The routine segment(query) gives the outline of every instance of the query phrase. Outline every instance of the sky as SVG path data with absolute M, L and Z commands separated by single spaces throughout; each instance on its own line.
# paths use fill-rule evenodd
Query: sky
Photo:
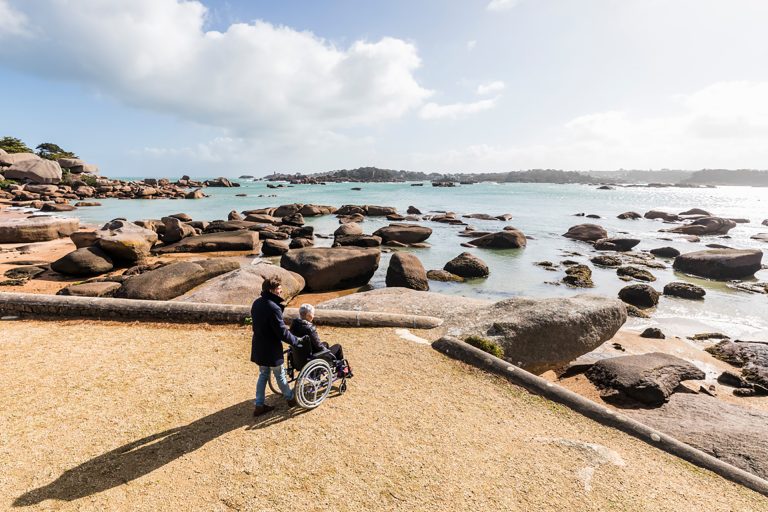
M 198 176 L 311 172 L 367 166 L 430 172 L 494 172 L 541 168 L 576 170 L 743 168 L 768 169 L 768 2 L 764 0 L 329 0 L 199 0 L 0 0 L 0 134 L 20 137 L 30 146 L 52 141 L 97 165 L 109 176 Z

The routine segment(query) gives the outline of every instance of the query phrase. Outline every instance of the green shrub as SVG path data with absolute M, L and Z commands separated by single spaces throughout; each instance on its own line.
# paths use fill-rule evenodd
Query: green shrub
M 32 151 L 24 142 L 17 138 L 8 136 L 0 138 L 0 148 L 11 154 L 16 153 L 31 153 Z
M 245 317 L 243 321 L 243 325 L 247 326 L 251 326 L 252 324 L 252 317 L 248 316 L 246 317 Z
M 6 189 L 10 187 L 11 185 L 15 185 L 19 183 L 18 182 L 14 180 L 10 180 L 6 179 L 4 180 L 0 180 L 0 189 Z
M 97 177 L 90 175 L 82 174 L 84 175 L 80 175 L 78 179 L 82 181 L 88 185 L 88 186 L 95 187 L 97 186 Z
M 489 339 L 474 335 L 472 335 L 463 340 L 470 345 L 486 352 L 498 358 L 503 358 L 504 352 L 501 346 L 497 343 Z

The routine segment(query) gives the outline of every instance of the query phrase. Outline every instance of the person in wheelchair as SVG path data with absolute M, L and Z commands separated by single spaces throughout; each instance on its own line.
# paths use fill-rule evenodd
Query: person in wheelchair
M 352 370 L 344 356 L 343 349 L 340 344 L 336 344 L 329 346 L 329 344 L 321 341 L 315 325 L 313 324 L 315 309 L 311 304 L 302 304 L 299 309 L 299 318 L 294 319 L 291 325 L 290 332 L 298 338 L 303 337 L 309 341 L 310 353 L 313 358 L 322 358 L 335 365 L 339 378 L 344 377 L 349 378 L 353 377 Z

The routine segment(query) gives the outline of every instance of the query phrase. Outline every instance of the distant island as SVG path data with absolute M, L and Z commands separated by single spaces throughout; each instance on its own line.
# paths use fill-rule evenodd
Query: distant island
M 698 187 L 703 186 L 768 186 L 768 171 L 744 169 L 733 170 L 721 169 L 706 169 L 697 171 L 664 169 L 656 171 L 641 170 L 593 171 L 567 171 L 555 169 L 535 169 L 519 171 L 479 173 L 427 173 L 416 171 L 385 169 L 374 167 L 362 167 L 354 169 L 345 169 L 305 174 L 300 172 L 290 173 L 273 173 L 262 179 L 269 181 L 286 181 L 296 184 L 312 184 L 345 182 L 376 183 L 419 181 L 429 181 L 436 185 L 454 184 L 470 184 L 482 182 L 513 183 L 534 183 L 614 185 L 643 184 L 654 186 Z

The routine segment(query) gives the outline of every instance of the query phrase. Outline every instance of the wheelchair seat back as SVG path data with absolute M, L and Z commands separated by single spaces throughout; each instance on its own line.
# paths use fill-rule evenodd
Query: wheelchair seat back
M 290 346 L 290 355 L 293 366 L 296 370 L 301 370 L 311 358 L 311 345 L 308 343 L 303 343 L 302 347 Z

